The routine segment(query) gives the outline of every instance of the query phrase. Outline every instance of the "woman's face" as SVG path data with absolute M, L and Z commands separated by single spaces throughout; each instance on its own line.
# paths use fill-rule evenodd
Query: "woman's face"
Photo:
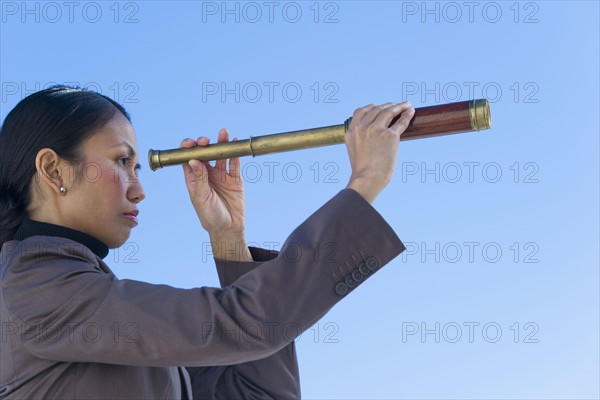
M 61 202 L 61 224 L 86 233 L 105 243 L 110 248 L 116 248 L 125 243 L 130 235 L 131 229 L 137 225 L 137 204 L 144 199 L 145 195 L 138 178 L 139 165 L 135 131 L 130 123 L 119 111 L 115 117 L 84 142 L 82 146 L 82 153 L 84 157 L 83 175 L 78 181 L 74 176 L 64 183 L 67 190 Z

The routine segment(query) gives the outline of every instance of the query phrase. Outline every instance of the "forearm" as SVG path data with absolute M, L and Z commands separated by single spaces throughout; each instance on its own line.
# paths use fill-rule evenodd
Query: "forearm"
M 223 234 L 209 233 L 211 245 L 214 257 L 221 260 L 234 261 L 249 262 L 253 260 L 245 240 L 243 233 L 239 234 Z

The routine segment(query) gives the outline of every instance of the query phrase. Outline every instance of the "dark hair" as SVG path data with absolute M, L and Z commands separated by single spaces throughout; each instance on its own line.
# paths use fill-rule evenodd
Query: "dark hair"
M 21 100 L 7 116 L 0 130 L 0 249 L 4 242 L 12 239 L 18 227 L 26 216 L 26 209 L 31 200 L 30 189 L 32 178 L 36 172 L 35 159 L 38 152 L 43 148 L 51 148 L 61 157 L 75 166 L 83 161 L 79 150 L 84 141 L 114 117 L 116 112 L 120 112 L 130 121 L 129 115 L 121 105 L 106 96 L 89 90 L 61 85 L 57 85 L 32 94 Z

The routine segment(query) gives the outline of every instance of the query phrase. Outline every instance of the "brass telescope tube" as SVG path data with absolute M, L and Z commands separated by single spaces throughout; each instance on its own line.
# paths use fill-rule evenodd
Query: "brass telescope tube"
M 190 148 L 181 148 L 166 150 L 149 150 L 149 163 L 151 170 L 173 165 L 183 164 L 192 159 L 206 161 L 231 158 L 250 155 L 254 156 L 344 143 L 344 137 L 350 124 L 351 118 L 347 118 L 344 124 L 252 137 L 248 139 L 229 142 L 218 143 Z M 491 117 L 488 99 L 479 99 L 474 100 L 417 108 L 415 114 L 408 127 L 401 136 L 401 141 L 453 134 L 458 133 L 483 130 L 491 128 Z M 391 125 L 396 122 L 397 118 L 392 121 Z

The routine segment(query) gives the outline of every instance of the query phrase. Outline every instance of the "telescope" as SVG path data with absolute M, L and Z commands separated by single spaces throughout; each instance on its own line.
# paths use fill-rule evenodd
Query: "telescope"
M 149 150 L 149 165 L 152 171 L 167 166 L 183 164 L 193 159 L 207 161 L 245 156 L 255 156 L 302 149 L 312 148 L 344 143 L 345 134 L 348 130 L 352 118 L 348 118 L 343 124 L 308 129 L 253 137 L 242 140 L 218 143 L 190 148 L 181 148 L 165 150 Z M 491 118 L 489 102 L 486 98 L 417 108 L 407 128 L 400 137 L 401 141 L 483 130 L 491 129 Z M 396 116 L 389 125 L 392 126 L 400 116 Z

